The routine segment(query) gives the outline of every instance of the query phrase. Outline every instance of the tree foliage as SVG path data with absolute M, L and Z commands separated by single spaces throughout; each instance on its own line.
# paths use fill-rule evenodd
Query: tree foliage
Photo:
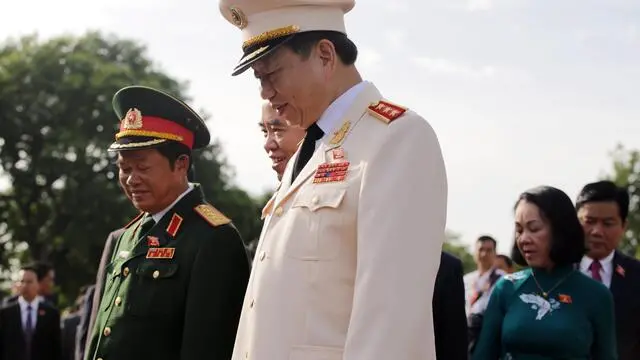
M 6 268 L 10 258 L 46 260 L 55 265 L 59 285 L 64 295 L 74 296 L 79 286 L 92 282 L 105 238 L 109 232 L 124 225 L 136 212 L 119 190 L 111 155 L 105 151 L 112 140 L 119 122 L 111 109 L 111 97 L 121 87 L 136 84 L 160 88 L 188 101 L 185 94 L 186 85 L 166 75 L 147 57 L 145 47 L 131 41 L 92 32 L 80 37 L 64 36 L 43 41 L 34 35 L 0 43 L 0 177 L 9 183 L 9 187 L 0 191 L 0 262 Z M 210 201 L 233 219 L 245 239 L 250 240 L 259 234 L 259 206 L 247 193 L 231 185 L 230 170 L 221 158 L 219 145 L 214 144 L 193 156 L 198 171 L 197 177 Z
M 640 258 L 640 244 L 639 240 L 640 232 L 640 151 L 636 150 L 628 149 L 620 145 L 610 154 L 613 161 L 612 172 L 604 177 L 620 186 L 626 186 L 629 192 L 630 198 L 630 203 L 627 229 L 625 236 L 620 245 L 619 249 L 626 254 Z
M 446 235 L 446 240 L 443 246 L 443 250 L 459 258 L 462 262 L 463 266 L 463 270 L 465 274 L 476 269 L 476 266 L 473 257 L 469 251 L 467 246 L 460 243 L 460 234 L 447 230 Z

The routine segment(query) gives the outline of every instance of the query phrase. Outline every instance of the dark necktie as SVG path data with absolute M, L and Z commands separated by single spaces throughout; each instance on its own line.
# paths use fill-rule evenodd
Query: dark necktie
M 306 134 L 304 139 L 298 156 L 295 163 L 292 175 L 292 183 L 309 160 L 312 156 L 315 150 L 315 144 L 318 139 L 322 138 L 324 133 L 320 127 L 315 123 L 306 129 Z
M 594 260 L 589 267 L 589 269 L 591 272 L 591 277 L 595 280 L 599 282 L 602 282 L 602 278 L 600 272 L 601 268 L 602 270 L 602 266 L 601 264 L 598 260 Z
M 155 224 L 155 222 L 152 216 L 146 213 L 142 221 L 138 235 L 138 239 L 139 238 L 146 235 L 151 229 Z
M 31 347 L 31 343 L 33 332 L 32 308 L 32 307 L 33 306 L 29 305 L 27 307 L 27 317 L 26 317 L 24 333 L 25 333 L 26 353 L 26 359 L 30 359 Z

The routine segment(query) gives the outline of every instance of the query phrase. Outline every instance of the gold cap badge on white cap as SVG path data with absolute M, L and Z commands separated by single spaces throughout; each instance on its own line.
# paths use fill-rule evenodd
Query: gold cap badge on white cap
M 355 0 L 219 0 L 219 9 L 226 20 L 241 30 L 243 56 L 234 70 L 233 75 L 237 75 L 243 72 L 254 62 L 263 57 L 297 33 L 313 31 L 334 31 L 346 34 L 344 15 L 355 6 Z

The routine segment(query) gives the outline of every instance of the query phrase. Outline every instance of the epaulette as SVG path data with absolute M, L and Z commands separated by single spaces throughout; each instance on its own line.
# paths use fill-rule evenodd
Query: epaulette
M 195 207 L 194 210 L 204 219 L 213 226 L 215 227 L 227 224 L 232 221 L 228 218 L 218 210 L 211 205 L 207 204 L 202 204 Z
M 371 115 L 388 124 L 393 121 L 402 116 L 407 110 L 407 108 L 385 101 L 381 100 L 376 103 L 371 104 L 368 108 L 368 110 Z
M 125 229 L 129 228 L 129 227 L 142 217 L 144 214 L 144 212 L 140 212 L 137 216 L 133 218 L 130 222 L 123 227 Z

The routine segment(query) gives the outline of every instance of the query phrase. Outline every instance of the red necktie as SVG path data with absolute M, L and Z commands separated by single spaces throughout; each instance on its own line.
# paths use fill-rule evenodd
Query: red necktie
M 599 282 L 602 282 L 602 278 L 600 272 L 601 268 L 602 270 L 602 266 L 601 264 L 598 260 L 594 260 L 589 267 L 589 269 L 591 272 L 591 277 L 595 280 Z

